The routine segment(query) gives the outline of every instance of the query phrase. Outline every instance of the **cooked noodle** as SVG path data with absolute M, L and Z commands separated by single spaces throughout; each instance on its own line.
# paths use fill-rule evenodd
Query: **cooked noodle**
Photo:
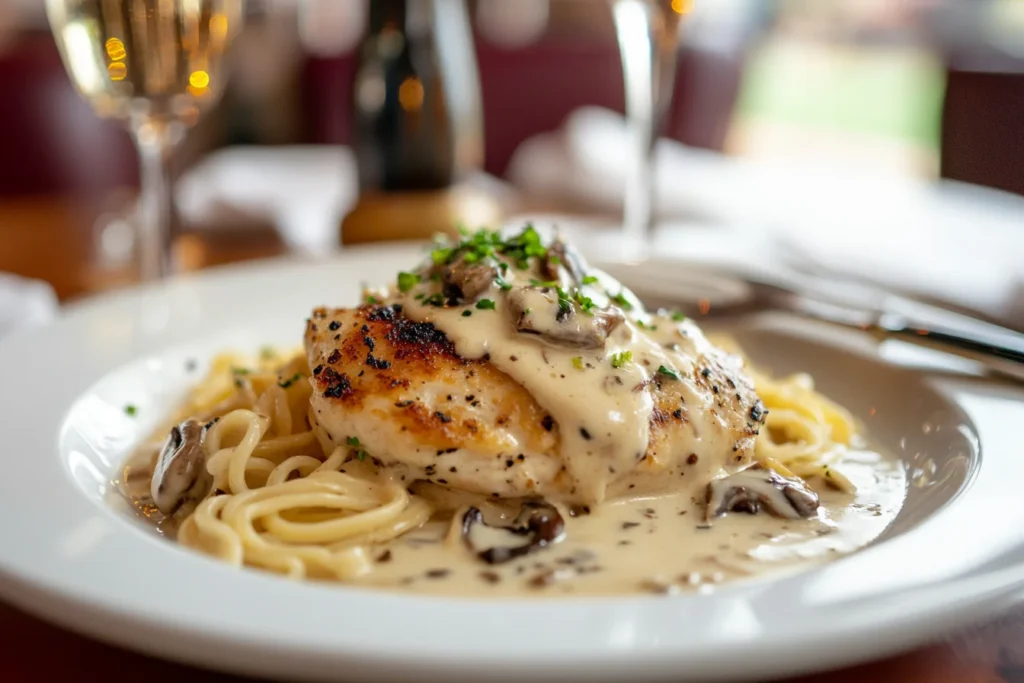
M 379 466 L 355 444 L 332 444 L 308 416 L 310 391 L 308 364 L 301 352 L 285 358 L 267 352 L 250 362 L 233 354 L 216 357 L 206 378 L 195 387 L 172 423 L 192 416 L 209 424 L 204 442 L 208 469 L 213 478 L 212 493 L 177 527 L 178 542 L 236 566 L 248 565 L 275 571 L 293 578 L 351 579 L 371 572 L 374 560 L 369 550 L 423 525 L 435 513 L 438 492 L 432 488 L 427 496 L 412 494 L 398 473 Z M 804 478 L 820 477 L 838 490 L 853 493 L 852 483 L 832 467 L 855 438 L 856 424 L 847 411 L 816 392 L 807 374 L 776 380 L 755 371 L 750 373 L 768 412 L 767 421 L 756 440 L 755 458 L 784 476 Z
M 211 422 L 203 444 L 208 454 L 207 467 L 213 478 L 213 492 L 177 529 L 178 542 L 237 566 L 250 565 L 280 572 L 292 578 L 318 577 L 345 580 L 368 572 L 372 563 L 366 547 L 388 541 L 423 524 L 432 514 L 432 506 L 367 462 L 361 462 L 349 446 L 334 447 L 326 455 L 306 416 L 310 391 L 306 360 L 299 354 L 273 371 L 268 359 L 261 359 L 250 371 L 240 357 L 225 355 L 214 360 L 210 374 L 194 389 L 176 421 L 192 416 Z

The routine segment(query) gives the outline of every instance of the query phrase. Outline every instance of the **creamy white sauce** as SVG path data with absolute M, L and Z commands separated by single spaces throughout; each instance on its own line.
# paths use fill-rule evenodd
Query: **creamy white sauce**
M 596 504 L 605 499 L 614 480 L 620 480 L 635 469 L 636 463 L 647 452 L 654 402 L 647 386 L 662 366 L 679 374 L 684 404 L 695 408 L 688 416 L 692 424 L 674 447 L 680 452 L 699 452 L 702 457 L 686 484 L 705 483 L 723 469 L 732 470 L 733 443 L 720 428 L 701 428 L 718 418 L 700 408 L 706 401 L 693 381 L 697 360 L 716 351 L 697 326 L 688 320 L 676 321 L 666 315 L 647 315 L 639 301 L 611 276 L 596 270 L 589 272 L 600 281 L 579 288 L 599 309 L 609 305 L 608 293 L 625 296 L 631 307 L 624 321 L 612 331 L 602 349 L 548 344 L 536 335 L 518 332 L 506 291 L 494 283 L 480 298 L 494 302 L 494 309 L 478 309 L 472 305 L 448 307 L 433 306 L 416 299 L 416 295 L 436 290 L 427 282 L 401 298 L 405 315 L 414 320 L 432 323 L 449 337 L 460 356 L 471 359 L 485 359 L 523 386 L 559 425 L 561 459 L 576 486 L 570 497 Z M 527 286 L 536 273 L 508 268 L 503 280 L 514 287 Z M 537 291 L 528 294 L 542 306 L 545 297 Z M 617 357 L 620 367 L 612 367 Z
M 731 513 L 705 524 L 703 501 L 684 493 L 652 498 L 623 499 L 592 507 L 589 514 L 573 517 L 565 515 L 566 531 L 563 541 L 503 565 L 486 565 L 459 538 L 444 539 L 448 526 L 442 522 L 431 523 L 377 551 L 374 571 L 357 582 L 363 585 L 448 595 L 521 596 L 620 594 L 641 591 L 662 593 L 697 590 L 708 591 L 725 582 L 795 571 L 849 553 L 873 541 L 899 513 L 907 484 L 901 465 L 869 451 L 855 451 L 837 465 L 859 488 L 854 497 L 825 487 L 819 490 L 822 506 L 817 517 L 809 519 L 783 519 L 762 514 Z M 501 532 L 492 533 L 494 543 L 504 543 Z

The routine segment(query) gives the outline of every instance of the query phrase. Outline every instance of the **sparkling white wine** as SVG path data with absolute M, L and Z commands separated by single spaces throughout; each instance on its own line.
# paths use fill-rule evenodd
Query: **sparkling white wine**
M 102 116 L 122 118 L 135 117 L 179 120 L 188 123 L 195 121 L 203 106 L 213 102 L 223 86 L 222 59 L 224 52 L 240 22 L 240 0 L 46 0 L 49 19 L 67 71 L 78 89 Z

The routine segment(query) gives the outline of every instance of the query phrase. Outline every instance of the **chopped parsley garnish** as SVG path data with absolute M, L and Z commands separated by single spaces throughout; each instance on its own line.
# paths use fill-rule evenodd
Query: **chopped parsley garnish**
M 128 404 L 124 406 L 124 411 L 126 415 L 133 417 L 137 415 L 138 411 L 137 407 L 133 404 Z
M 476 302 L 475 308 L 479 310 L 495 310 L 495 303 L 493 300 L 484 298 Z
M 287 389 L 302 378 L 302 374 L 297 372 L 286 380 L 279 380 L 278 386 L 282 388 Z
M 584 276 L 582 280 L 582 284 L 585 285 L 593 284 L 598 282 L 598 278 L 596 276 L 588 275 L 589 276 Z
M 632 351 L 624 351 L 622 352 L 613 354 L 611 357 L 611 363 L 612 367 L 618 369 L 623 367 L 624 365 L 632 360 Z
M 445 297 L 440 293 L 435 293 L 430 295 L 423 299 L 424 304 L 433 306 L 438 307 L 442 307 L 445 302 Z
M 246 375 L 250 374 L 250 370 L 248 368 L 238 367 L 233 367 L 231 370 L 232 374 L 241 376 L 242 375 Z
M 346 439 L 347 445 L 356 450 L 356 458 L 361 461 L 365 460 L 367 453 L 361 444 L 358 438 L 353 436 Z
M 505 280 L 501 275 L 496 275 L 494 282 L 503 290 L 507 291 L 511 289 L 512 285 Z
M 668 367 L 661 365 L 658 369 L 658 374 L 665 375 L 677 381 L 681 381 L 682 378 L 678 371 Z
M 545 257 L 547 250 L 542 243 L 540 235 L 529 223 L 520 234 L 505 241 L 500 248 L 501 253 L 511 259 L 520 270 L 528 269 L 530 257 Z
M 572 310 L 572 302 L 567 292 L 560 287 L 556 287 L 556 291 L 558 299 L 558 305 L 561 312 L 566 313 Z
M 592 314 L 591 312 L 595 305 L 592 299 L 582 294 L 580 290 L 576 289 L 573 293 L 573 299 L 585 313 Z
M 276 352 L 274 348 L 270 346 L 265 346 L 260 349 L 259 355 L 262 360 L 270 360 L 276 357 Z
M 417 274 L 405 272 L 399 272 L 397 282 L 399 289 L 402 293 L 406 293 L 421 281 L 421 277 Z
M 504 240 L 499 232 L 481 229 L 471 233 L 460 228 L 460 240 L 456 243 L 450 243 L 442 240 L 437 242 L 431 252 L 431 261 L 437 265 L 448 265 L 459 259 L 470 264 L 489 259 L 498 261 L 503 273 L 508 267 L 496 256 L 502 255 L 512 262 L 517 268 L 524 270 L 529 267 L 529 259 L 546 257 L 548 251 L 541 241 L 540 236 L 531 225 L 527 225 L 520 234 Z
M 462 317 L 469 317 L 472 315 L 472 311 L 467 309 L 462 312 Z
M 680 312 L 676 311 L 671 313 L 671 319 L 677 322 L 681 322 L 687 319 L 687 316 Z
M 530 315 L 531 311 L 532 313 L 532 308 L 527 307 L 523 312 L 523 316 Z
M 573 357 L 572 362 L 573 366 L 578 370 L 584 370 L 584 365 L 583 360 L 581 356 Z
M 632 303 L 627 299 L 622 291 L 614 295 L 609 292 L 606 292 L 611 300 L 616 303 L 625 310 L 629 311 L 633 309 Z
M 643 329 L 654 331 L 658 330 L 657 329 L 657 325 L 653 325 L 645 322 L 641 320 L 636 321 L 637 326 Z
M 463 238 L 457 244 L 440 243 L 431 251 L 431 260 L 438 265 L 447 265 L 461 257 L 466 263 L 475 263 L 486 258 L 492 257 L 503 244 L 500 233 L 483 229 L 473 233 L 461 233 Z
M 555 288 L 559 287 L 559 282 L 555 281 L 543 281 L 533 278 L 529 280 L 531 286 L 543 288 Z
M 414 298 L 417 300 L 422 300 L 426 297 L 426 293 L 421 292 L 421 293 L 416 294 Z
M 380 302 L 376 297 L 368 293 L 365 297 L 365 303 L 373 305 L 379 304 Z
M 446 247 L 442 246 L 436 248 L 431 251 L 431 259 L 434 264 L 441 265 L 449 263 L 455 250 L 453 247 Z

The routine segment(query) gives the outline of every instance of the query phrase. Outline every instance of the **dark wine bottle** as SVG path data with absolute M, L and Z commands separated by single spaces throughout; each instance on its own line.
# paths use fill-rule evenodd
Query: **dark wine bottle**
M 353 90 L 355 147 L 361 191 L 437 190 L 447 187 L 455 180 L 452 121 L 447 104 L 428 14 L 428 3 L 421 0 L 377 0 L 371 4 L 369 33 L 361 45 Z
M 369 30 L 360 45 L 352 95 L 354 128 L 353 135 L 361 199 L 342 224 L 342 239 L 345 243 L 387 239 L 422 239 L 438 232 L 452 233 L 459 222 L 473 225 L 497 219 L 494 203 L 460 182 L 482 162 L 482 129 L 478 78 L 470 28 L 463 0 L 374 0 L 370 5 Z

